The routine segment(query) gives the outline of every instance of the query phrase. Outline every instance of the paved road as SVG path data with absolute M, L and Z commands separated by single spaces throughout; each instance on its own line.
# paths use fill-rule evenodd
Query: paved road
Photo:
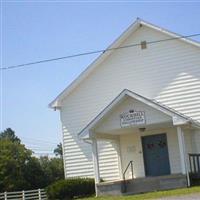
M 184 196 L 170 197 L 161 198 L 158 200 L 200 200 L 200 193 L 196 193 L 198 194 L 183 195 Z

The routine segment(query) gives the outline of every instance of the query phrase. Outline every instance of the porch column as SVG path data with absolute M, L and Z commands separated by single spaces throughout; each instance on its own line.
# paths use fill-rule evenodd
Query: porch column
M 184 133 L 181 127 L 178 126 L 177 129 L 178 138 L 179 148 L 180 154 L 181 164 L 182 174 L 185 174 L 187 177 L 187 185 L 190 186 L 190 181 L 188 168 L 187 163 L 186 153 L 185 144 Z
M 100 182 L 100 178 L 99 165 L 98 149 L 97 142 L 96 138 L 93 138 L 92 141 L 92 151 L 93 161 L 94 171 L 95 179 L 95 183 L 99 183 Z
M 116 139 L 117 149 L 118 159 L 119 169 L 119 173 L 120 179 L 123 179 L 122 162 L 121 149 L 120 139 L 118 139 L 117 141 Z
M 181 127 L 178 126 L 177 128 L 178 140 L 179 146 L 180 156 L 181 164 L 182 174 L 186 174 L 186 166 L 185 151 L 185 144 L 184 135 L 182 131 Z

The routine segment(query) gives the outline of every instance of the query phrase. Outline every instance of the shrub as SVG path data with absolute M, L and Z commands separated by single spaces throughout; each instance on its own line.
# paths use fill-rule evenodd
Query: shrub
M 95 184 L 94 179 L 88 178 L 71 178 L 64 180 L 60 180 L 56 182 L 49 186 L 48 185 L 47 192 L 48 198 L 51 200 L 65 200 L 72 199 L 75 197 L 82 197 L 87 196 L 94 195 L 95 191 Z

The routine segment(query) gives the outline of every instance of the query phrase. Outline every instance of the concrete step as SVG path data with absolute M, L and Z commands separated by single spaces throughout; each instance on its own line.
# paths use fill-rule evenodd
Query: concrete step
M 168 176 L 154 177 L 150 177 L 138 179 L 128 180 L 126 183 L 126 194 L 135 194 L 147 192 L 163 190 L 166 190 L 178 188 L 187 187 L 187 181 L 185 176 L 181 175 L 177 175 L 175 176 Z
M 185 175 L 175 174 L 177 175 L 173 175 L 154 177 L 149 177 L 126 180 L 126 184 L 124 188 L 124 181 L 122 180 L 111 182 L 105 182 L 97 184 L 97 194 L 98 196 L 107 195 L 126 195 L 142 193 L 156 191 L 162 190 L 166 190 L 180 188 L 187 187 L 187 180 Z

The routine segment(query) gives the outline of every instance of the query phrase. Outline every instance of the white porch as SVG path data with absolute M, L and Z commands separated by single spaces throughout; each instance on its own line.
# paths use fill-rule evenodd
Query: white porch
M 113 184 L 111 188 L 107 187 L 108 194 L 112 193 L 112 189 L 115 185 L 119 190 L 119 185 L 123 184 L 124 179 L 131 180 L 133 175 L 134 180 L 144 181 L 144 178 L 148 178 L 147 184 L 154 184 L 154 190 L 165 189 L 180 187 L 185 187 L 190 185 L 189 174 L 189 166 L 188 153 L 198 153 L 198 149 L 195 145 L 195 132 L 199 130 L 199 125 L 172 110 L 152 101 L 126 90 L 125 90 L 98 115 L 80 134 L 83 139 L 92 143 L 92 147 L 96 188 L 97 194 L 103 194 L 99 191 L 110 181 L 112 181 L 108 184 Z M 104 141 L 108 141 L 115 151 L 115 158 L 112 163 L 111 159 L 107 163 L 105 155 L 102 159 L 102 150 L 101 146 Z M 162 184 L 158 184 L 158 179 L 163 183 L 167 180 L 166 184 L 170 187 L 165 186 L 161 187 Z M 112 179 L 108 180 L 105 175 L 107 171 L 111 176 L 113 173 Z M 133 174 L 130 166 L 127 170 L 127 167 L 131 160 L 133 163 Z M 148 136 L 152 136 L 150 142 L 144 142 L 144 138 L 147 138 Z M 138 186 L 134 185 L 132 193 L 138 192 L 134 188 Z M 149 191 L 149 187 L 145 187 L 143 192 Z M 169 165 L 166 169 L 162 169 L 165 165 Z
M 119 171 L 119 176 L 116 176 L 116 179 L 112 178 L 115 180 L 123 179 L 123 174 L 130 161 L 133 161 L 133 174 L 134 178 L 146 177 L 143 151 L 142 140 L 143 137 L 153 135 L 166 134 L 167 140 L 168 153 L 169 157 L 170 174 L 186 174 L 186 170 L 185 159 L 188 160 L 187 157 L 188 153 L 196 153 L 192 146 L 192 137 L 186 129 L 184 133 L 181 127 L 174 128 L 165 128 L 161 129 L 161 128 L 153 130 L 145 130 L 144 132 L 138 131 L 131 132 L 131 129 L 125 131 L 121 134 L 115 136 L 107 134 L 98 134 L 93 140 L 93 153 L 95 164 L 98 169 L 96 171 L 96 181 L 98 184 L 101 180 L 106 181 L 106 177 L 104 180 L 103 171 L 103 165 L 102 160 L 99 164 L 99 154 L 98 150 L 101 151 L 99 147 L 103 141 L 110 142 L 115 149 L 118 156 L 118 164 L 117 168 Z M 125 175 L 127 179 L 132 179 L 131 167 L 130 166 Z M 185 157 L 180 155 L 184 152 Z M 183 139 L 185 141 L 183 144 Z M 115 163 L 112 163 L 116 165 L 116 161 Z

